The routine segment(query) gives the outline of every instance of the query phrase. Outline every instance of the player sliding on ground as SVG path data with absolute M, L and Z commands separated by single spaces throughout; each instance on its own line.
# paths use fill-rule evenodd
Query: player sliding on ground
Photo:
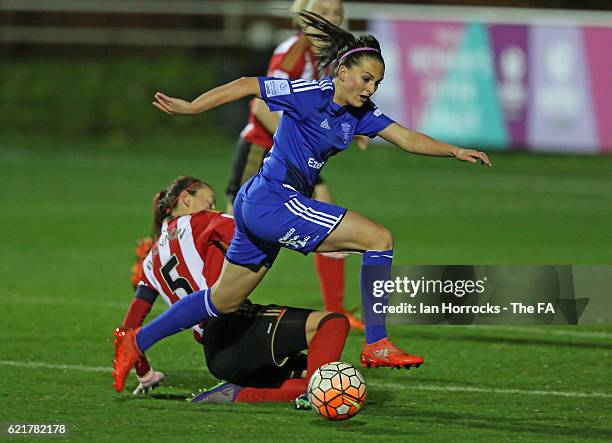
M 193 402 L 253 402 L 294 400 L 306 392 L 307 380 L 319 366 L 340 359 L 349 327 L 348 320 L 342 314 L 270 305 L 265 306 L 253 304 L 246 300 L 236 312 L 210 319 L 202 325 L 194 327 L 194 335 L 197 341 L 203 344 L 208 368 L 213 375 L 227 382 L 197 396 Z M 155 196 L 153 207 L 152 247 L 144 261 L 135 295 L 123 322 L 123 328 L 140 328 L 156 299 L 161 296 L 167 305 L 172 305 L 185 296 L 214 284 L 220 274 L 224 255 L 234 233 L 234 219 L 215 211 L 215 192 L 209 185 L 194 177 L 180 177 Z M 136 364 L 136 373 L 140 383 L 133 393 L 138 394 L 156 386 L 164 379 L 164 374 L 153 370 L 143 354 Z M 308 348 L 308 356 L 300 352 Z M 299 398 L 297 404 L 304 402 Z
M 319 59 L 323 66 L 337 60 L 334 76 L 320 81 L 290 80 L 264 77 L 240 79 L 207 92 L 190 102 L 160 93 L 155 94 L 154 106 L 171 115 L 194 115 L 250 95 L 262 98 L 272 111 L 284 111 L 271 149 L 259 173 L 241 187 L 234 205 L 236 231 L 227 252 L 221 275 L 213 287 L 189 295 L 135 334 L 134 330 L 118 331 L 113 373 L 117 389 L 122 390 L 128 372 L 138 360 L 140 354 L 162 338 L 221 314 L 236 311 L 264 277 L 282 246 L 306 254 L 313 252 L 355 251 L 363 253 L 362 270 L 375 266 L 386 271 L 386 278 L 390 278 L 393 253 L 393 237 L 386 228 L 357 213 L 332 204 L 316 201 L 310 198 L 316 178 L 329 157 L 347 148 L 355 134 L 381 137 L 408 152 L 434 156 L 453 157 L 459 160 L 490 165 L 487 155 L 478 151 L 458 148 L 404 128 L 383 114 L 370 100 L 384 76 L 384 62 L 378 41 L 369 35 L 358 38 L 312 13 L 302 12 L 300 16 L 306 25 L 316 28 L 320 44 Z M 363 366 L 417 366 L 423 363 L 423 358 L 406 353 L 388 340 L 385 323 L 367 321 L 373 306 L 372 288 L 365 284 L 362 288 L 362 307 L 366 313 L 365 343 L 361 356 Z M 376 299 L 379 309 L 384 309 L 387 297 Z

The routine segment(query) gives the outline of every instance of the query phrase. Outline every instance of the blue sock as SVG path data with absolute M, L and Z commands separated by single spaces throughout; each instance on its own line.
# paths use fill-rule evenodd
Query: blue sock
M 363 318 L 365 325 L 365 335 L 366 343 L 370 344 L 387 337 L 386 324 L 386 314 L 376 313 L 375 310 L 379 311 L 388 305 L 388 294 L 375 296 L 373 289 L 374 281 L 387 280 L 391 280 L 391 268 L 393 256 L 393 250 L 377 251 L 373 251 L 369 250 L 364 252 L 362 260 L 361 275 L 361 291 Z
M 179 300 L 163 313 L 147 324 L 139 331 L 136 337 L 137 345 L 141 352 L 144 352 L 154 344 L 163 338 L 198 324 L 199 322 L 207 320 L 211 317 L 216 317 L 220 315 L 210 299 L 210 289 L 204 290 L 195 292 Z

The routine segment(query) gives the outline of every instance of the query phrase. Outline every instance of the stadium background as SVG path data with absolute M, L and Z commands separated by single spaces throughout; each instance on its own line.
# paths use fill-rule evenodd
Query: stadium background
M 446 440 L 599 440 L 611 437 L 610 327 L 606 325 L 571 327 L 392 327 L 398 342 L 427 356 L 427 365 L 414 372 L 363 371 L 371 391 L 366 412 L 347 423 L 332 426 L 313 416 L 301 414 L 284 405 L 194 407 L 182 401 L 188 393 L 215 382 L 202 366 L 201 352 L 184 333 L 161 344 L 150 354 L 155 367 L 167 373 L 169 382 L 150 399 L 116 396 L 110 384 L 111 329 L 119 323 L 130 299 L 129 274 L 135 240 L 149 232 L 151 195 L 178 174 L 194 174 L 210 182 L 221 195 L 228 177 L 234 141 L 246 118 L 246 100 L 195 118 L 168 118 L 149 105 L 156 90 L 190 98 L 210 87 L 242 75 L 261 75 L 274 44 L 290 34 L 285 2 L 3 0 L 0 4 L 0 171 L 3 178 L 0 261 L 4 285 L 0 290 L 3 330 L 0 361 L 3 403 L 0 422 L 68 422 L 73 439 L 181 438 L 251 439 L 255 436 L 281 439 L 344 438 Z M 390 29 L 373 11 L 422 23 L 462 16 L 477 35 L 501 24 L 571 28 L 577 33 L 589 82 L 569 82 L 565 87 L 577 97 L 576 128 L 559 142 L 537 139 L 508 139 L 508 125 L 504 144 L 485 130 L 470 146 L 488 149 L 495 167 L 487 170 L 438 159 L 403 156 L 389 146 L 375 145 L 363 153 L 356 149 L 332 160 L 324 172 L 338 202 L 384 223 L 395 233 L 397 264 L 611 264 L 612 166 L 610 135 L 610 71 L 609 44 L 612 22 L 603 2 L 504 1 L 492 10 L 482 2 L 442 2 L 346 3 L 347 24 L 352 30 Z M 285 252 L 253 299 L 319 308 L 321 302 L 311 260 Z M 358 305 L 358 258 L 347 263 L 347 305 Z M 480 82 L 473 109 L 487 109 L 480 97 L 499 98 L 502 90 L 489 71 L 489 83 Z M 356 363 L 360 346 L 360 334 L 351 334 L 344 359 Z M 399 96 L 398 85 L 386 80 L 380 93 Z M 508 123 L 503 105 L 497 107 L 497 127 Z M 437 108 L 443 114 L 458 103 L 442 99 Z M 531 82 L 525 93 L 535 96 L 542 88 Z M 597 29 L 597 36 L 584 37 L 583 28 Z M 562 134 L 568 125 L 549 130 L 544 134 Z M 592 55 L 599 44 L 604 55 Z

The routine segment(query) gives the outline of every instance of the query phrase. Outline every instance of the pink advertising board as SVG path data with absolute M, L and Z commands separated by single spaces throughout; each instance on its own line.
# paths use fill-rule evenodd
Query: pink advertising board
M 598 153 L 612 152 L 612 27 L 584 27 L 569 25 L 558 26 L 523 24 L 496 24 L 444 21 L 372 19 L 369 29 L 381 42 L 387 66 L 384 83 L 374 100 L 388 114 L 403 124 L 451 142 L 487 147 L 491 149 L 524 149 L 547 152 Z

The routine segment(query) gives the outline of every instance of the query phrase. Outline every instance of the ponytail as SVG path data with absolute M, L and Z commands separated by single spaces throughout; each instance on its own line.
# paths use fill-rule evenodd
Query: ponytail
M 371 35 L 366 35 L 357 37 L 335 25 L 319 15 L 309 11 L 302 10 L 298 13 L 304 34 L 311 38 L 315 47 L 317 48 L 318 64 L 322 69 L 337 61 L 338 65 L 336 71 L 341 64 L 349 68 L 356 64 L 364 57 L 372 57 L 379 61 L 384 65 L 384 60 L 381 54 L 380 45 L 376 38 Z M 315 33 L 306 31 L 311 27 L 319 31 Z

